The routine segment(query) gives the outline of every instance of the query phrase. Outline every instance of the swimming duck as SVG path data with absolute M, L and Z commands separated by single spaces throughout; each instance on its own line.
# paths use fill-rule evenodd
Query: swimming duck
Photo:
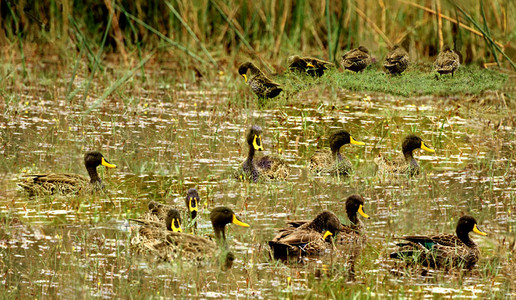
M 131 240 L 131 244 L 136 251 L 142 251 L 149 252 L 164 260 L 171 261 L 178 258 L 185 258 L 189 260 L 201 260 L 214 254 L 219 249 L 222 251 L 226 265 L 234 260 L 234 256 L 227 248 L 225 229 L 226 225 L 232 223 L 244 227 L 249 227 L 249 225 L 239 220 L 236 215 L 230 208 L 224 207 L 216 207 L 211 211 L 210 218 L 214 231 L 216 242 L 207 238 L 190 234 L 184 233 L 178 230 L 169 231 L 172 226 L 169 226 L 170 219 L 167 219 L 167 231 L 155 229 L 149 230 L 153 234 L 140 230 L 138 235 Z
M 338 244 L 345 244 L 354 243 L 358 241 L 361 243 L 365 243 L 366 238 L 363 232 L 363 224 L 358 218 L 357 214 L 358 214 L 367 219 L 371 218 L 364 211 L 364 200 L 362 196 L 355 194 L 350 196 L 346 199 L 345 206 L 346 212 L 349 219 L 351 223 L 350 225 L 343 225 L 338 236 L 337 241 Z M 296 220 L 294 221 L 289 221 L 288 224 L 289 225 L 296 228 L 311 221 L 308 220 Z
M 182 232 L 181 219 L 179 211 L 175 209 L 171 208 L 166 212 L 165 219 L 160 221 L 150 220 L 142 220 L 140 219 L 134 220 L 144 225 L 139 230 L 140 236 L 144 237 L 149 240 L 163 238 L 165 238 L 169 231 L 172 232 Z
M 282 160 L 276 157 L 264 156 L 259 159 L 254 159 L 255 151 L 263 151 L 263 146 L 261 137 L 262 131 L 261 126 L 253 125 L 248 132 L 246 139 L 249 146 L 249 151 L 248 156 L 242 166 L 242 170 L 246 176 L 250 176 L 253 181 L 256 182 L 260 179 L 267 180 L 284 180 L 290 175 L 290 167 Z
M 161 227 L 164 227 L 168 212 L 171 210 L 175 210 L 172 206 L 164 204 L 159 203 L 151 199 L 148 204 L 148 209 L 141 218 L 137 219 L 130 219 L 130 221 L 135 221 L 141 223 L 146 223 L 161 224 Z M 187 195 L 185 201 L 186 206 L 190 214 L 191 220 L 195 220 L 197 216 L 198 211 L 199 195 L 197 189 L 192 188 L 188 190 Z M 196 222 L 194 222 L 194 231 L 196 226 Z
M 282 89 L 279 84 L 274 82 L 270 79 L 257 67 L 251 62 L 246 62 L 241 65 L 238 70 L 238 73 L 244 78 L 246 83 L 250 86 L 254 93 L 260 98 L 273 98 L 277 96 L 281 93 Z
M 445 45 L 442 50 L 438 55 L 434 63 L 434 68 L 440 75 L 445 74 L 452 74 L 452 78 L 454 73 L 458 68 L 460 64 L 459 61 L 459 55 L 455 52 L 447 45 Z
M 325 210 L 316 216 L 312 221 L 304 222 L 297 227 L 290 226 L 280 230 L 273 240 L 269 241 L 269 245 L 273 253 L 274 258 L 278 259 L 282 259 L 290 257 L 295 257 L 319 255 L 323 253 L 326 249 L 331 249 L 332 247 L 328 237 L 334 236 L 344 228 L 337 216 L 333 212 Z
M 362 142 L 359 142 L 353 139 L 353 138 L 346 130 L 340 130 L 330 135 L 329 140 L 330 150 L 317 151 L 310 159 L 309 168 L 310 172 L 317 173 L 328 173 L 332 175 L 349 175 L 352 170 L 352 166 L 347 157 L 341 155 L 340 150 L 342 146 L 350 143 L 354 145 L 366 145 Z
M 472 231 L 483 236 L 488 235 L 477 228 L 477 222 L 472 216 L 464 216 L 459 219 L 456 229 L 456 235 L 450 234 L 446 234 L 423 236 L 406 236 L 401 238 L 407 242 L 397 243 L 398 248 L 396 252 L 390 254 L 390 258 L 401 259 L 429 267 L 438 268 L 446 268 L 453 267 L 471 269 L 476 263 L 480 256 L 480 252 L 475 242 L 469 238 L 469 233 Z
M 387 55 L 384 64 L 385 69 L 391 74 L 395 75 L 396 74 L 400 74 L 408 67 L 409 61 L 409 56 L 407 52 L 401 46 L 396 44 Z
M 287 60 L 288 65 L 290 70 L 302 73 L 306 73 L 311 76 L 315 77 L 319 77 L 323 75 L 325 70 L 326 70 L 335 65 L 333 63 L 315 58 L 309 57 L 301 57 L 297 55 L 293 55 L 295 56 L 290 56 Z
M 95 191 L 103 188 L 103 184 L 96 170 L 97 166 L 102 165 L 108 168 L 116 168 L 116 165 L 109 163 L 99 151 L 90 151 L 85 154 L 84 159 L 85 166 L 90 178 L 89 180 L 82 175 L 65 173 L 58 174 L 54 173 L 40 174 L 30 174 L 22 175 L 22 180 L 17 184 L 31 195 L 42 194 L 54 194 L 58 193 L 63 194 L 74 194 Z
M 197 189 L 193 188 L 190 188 L 187 192 L 187 197 L 186 195 L 185 203 L 187 207 L 190 214 L 191 220 L 195 220 L 197 216 L 198 211 L 198 207 L 200 199 Z M 193 227 L 194 225 L 194 230 L 197 226 L 197 221 L 195 221 Z
M 402 148 L 403 158 L 398 158 L 394 160 L 389 160 L 382 156 L 375 158 L 374 161 L 378 168 L 378 172 L 383 174 L 406 175 L 412 176 L 419 174 L 419 165 L 415 159 L 413 155 L 413 151 L 417 149 L 422 149 L 428 152 L 434 153 L 435 150 L 428 148 L 421 139 L 421 138 L 415 135 L 408 135 L 404 140 L 402 144 Z
M 371 63 L 371 59 L 369 54 L 369 50 L 364 46 L 360 46 L 360 47 L 352 49 L 344 54 L 342 57 L 341 63 L 344 68 L 352 71 L 357 72 L 361 71 L 367 67 Z

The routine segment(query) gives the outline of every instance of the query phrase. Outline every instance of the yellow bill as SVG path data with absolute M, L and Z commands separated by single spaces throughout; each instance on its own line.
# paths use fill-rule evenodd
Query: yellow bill
M 313 64 L 309 63 L 307 63 L 307 66 L 310 67 L 315 68 L 315 66 Z
M 182 227 L 181 229 L 180 223 L 178 219 L 173 219 L 172 222 L 171 227 L 173 232 L 182 232 Z M 177 221 L 177 225 L 176 227 L 176 223 Z
M 243 77 L 246 83 L 247 83 L 247 79 L 248 81 L 246 74 L 242 74 Z
M 367 219 L 371 218 L 363 211 L 363 206 L 364 205 L 360 204 L 358 211 L 360 215 Z
M 196 202 L 194 197 L 191 197 L 189 200 L 189 210 L 190 212 L 194 211 L 198 211 L 197 202 Z
M 103 158 L 105 157 L 102 157 L 101 162 L 102 165 L 108 168 L 116 168 L 117 166 L 113 164 L 110 163 Z
M 259 151 L 263 151 L 263 146 L 261 140 L 261 136 L 259 136 L 255 135 L 253 141 L 253 146 L 255 150 Z
M 478 234 L 483 236 L 487 236 L 487 233 L 483 232 L 479 230 L 476 224 L 475 224 L 473 228 L 473 231 Z
M 353 137 L 350 136 L 350 143 L 356 145 L 365 145 L 365 143 L 354 140 Z
M 328 236 L 332 236 L 333 235 L 330 231 L 326 231 L 323 236 L 323 240 L 325 240 Z
M 429 148 L 423 143 L 425 142 L 421 142 L 421 149 L 422 149 L 429 152 L 433 153 L 436 151 L 434 150 Z
M 233 214 L 232 223 L 243 227 L 250 227 L 250 225 L 246 223 L 240 221 L 236 216 L 236 215 Z

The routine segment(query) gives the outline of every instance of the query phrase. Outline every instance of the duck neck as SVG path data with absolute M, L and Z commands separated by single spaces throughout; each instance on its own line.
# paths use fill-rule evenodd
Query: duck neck
M 350 227 L 354 230 L 355 230 L 359 229 L 361 224 L 360 225 L 360 220 L 358 219 L 356 211 L 355 213 L 347 212 L 348 217 L 351 223 Z
M 88 172 L 90 178 L 90 182 L 93 183 L 101 183 L 101 180 L 97 172 L 96 167 L 86 166 L 86 168 Z
M 469 232 L 461 230 L 458 228 L 456 232 L 457 236 L 463 243 L 469 247 L 476 247 L 476 244 L 471 240 L 469 236 Z
M 248 162 L 249 166 L 252 166 L 253 158 L 254 160 L 255 151 L 254 147 L 251 145 L 250 144 L 249 149 L 248 156 L 246 162 L 247 164 Z
M 332 157 L 333 157 L 338 161 L 342 160 L 342 157 L 340 153 L 340 148 L 336 148 L 338 149 L 332 149 Z
M 217 244 L 221 247 L 226 248 L 226 243 L 225 230 L 225 226 L 220 227 L 218 226 L 216 227 L 214 227 L 214 231 L 216 240 L 217 240 Z

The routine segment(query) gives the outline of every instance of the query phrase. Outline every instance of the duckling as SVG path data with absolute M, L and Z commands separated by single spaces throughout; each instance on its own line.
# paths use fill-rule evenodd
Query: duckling
M 400 74 L 405 71 L 408 66 L 409 62 L 409 56 L 407 52 L 399 45 L 397 43 L 387 55 L 384 64 L 385 69 L 391 74 L 395 75 Z
M 295 71 L 301 73 L 306 73 L 311 76 L 316 77 L 321 77 L 324 73 L 324 71 L 332 67 L 335 67 L 333 63 L 315 58 L 309 57 L 301 57 L 297 55 L 293 55 L 295 56 L 290 56 L 287 60 L 287 62 L 291 71 Z
M 251 62 L 246 62 L 241 65 L 238 70 L 239 74 L 244 78 L 246 83 L 250 86 L 254 93 L 260 98 L 273 98 L 277 96 L 281 93 L 282 89 L 279 84 L 274 82 L 270 79 L 257 67 Z
M 262 131 L 261 126 L 253 125 L 248 132 L 246 139 L 249 146 L 249 153 L 247 158 L 244 162 L 242 166 L 243 171 L 246 176 L 250 176 L 253 181 L 256 182 L 260 179 L 267 180 L 284 180 L 290 175 L 290 167 L 282 160 L 276 157 L 266 156 L 259 159 L 254 159 L 255 151 L 263 151 L 263 146 L 261 137 Z
M 339 130 L 332 134 L 329 138 L 330 151 L 328 150 L 317 151 L 310 159 L 309 168 L 310 172 L 315 173 L 328 173 L 332 175 L 349 175 L 353 169 L 350 161 L 346 157 L 341 155 L 340 150 L 342 146 L 350 143 L 354 145 L 366 145 L 362 142 L 357 142 L 346 130 Z
M 417 149 L 422 149 L 428 152 L 434 153 L 435 150 L 428 148 L 421 139 L 421 138 L 413 134 L 406 136 L 402 144 L 403 158 L 399 158 L 391 161 L 382 156 L 375 158 L 374 161 L 378 168 L 378 172 L 382 174 L 405 175 L 413 176 L 418 175 L 420 169 L 419 165 L 413 156 L 413 151 Z
M 83 176 L 76 174 L 63 173 L 61 174 L 52 173 L 42 174 L 30 174 L 22 175 L 22 180 L 17 184 L 32 196 L 34 195 L 57 194 L 73 194 L 90 192 L 102 189 L 104 186 L 96 170 L 97 166 L 102 165 L 108 168 L 116 168 L 116 165 L 109 163 L 99 151 L 90 151 L 85 154 L 84 159 L 85 166 L 90 178 L 89 180 Z
M 223 261 L 226 267 L 231 264 L 234 259 L 234 254 L 228 251 L 225 232 L 225 225 L 232 223 L 244 227 L 249 227 L 249 225 L 239 220 L 236 215 L 230 208 L 224 207 L 218 207 L 213 209 L 210 215 L 211 222 L 214 230 L 216 242 L 203 237 L 176 231 L 154 231 L 152 235 L 140 231 L 140 235 L 136 236 L 131 240 L 131 246 L 139 252 L 144 251 L 152 254 L 161 259 L 168 261 L 172 261 L 179 258 L 183 258 L 189 260 L 200 260 L 212 256 L 220 248 L 224 257 Z M 171 220 L 167 219 L 167 229 L 169 221 Z
M 269 244 L 275 259 L 283 259 L 291 257 L 300 257 L 306 255 L 310 256 L 322 254 L 326 249 L 332 249 L 331 245 L 328 241 L 328 236 L 334 236 L 344 228 L 337 216 L 333 212 L 325 210 L 315 217 L 312 221 L 301 224 L 299 227 L 290 226 L 280 230 L 279 232 Z
M 371 62 L 371 59 L 369 54 L 369 50 L 364 46 L 360 46 L 360 47 L 352 49 L 344 54 L 342 57 L 341 63 L 344 68 L 352 71 L 357 72 L 364 70 Z
M 472 231 L 485 237 L 487 233 L 481 231 L 477 226 L 477 222 L 472 216 L 464 216 L 459 219 L 456 229 L 456 235 L 449 234 L 445 234 L 421 236 L 405 236 L 401 238 L 407 242 L 398 243 L 396 252 L 390 254 L 390 258 L 401 259 L 413 263 L 420 264 L 427 267 L 438 268 L 459 268 L 472 269 L 479 259 L 480 255 L 480 251 L 476 243 L 470 239 L 469 234 Z
M 450 49 L 449 45 L 445 45 L 442 50 L 438 55 L 434 64 L 435 69 L 440 75 L 445 74 L 452 74 L 452 78 L 454 73 L 458 68 L 460 64 L 459 61 L 459 56 L 457 53 Z

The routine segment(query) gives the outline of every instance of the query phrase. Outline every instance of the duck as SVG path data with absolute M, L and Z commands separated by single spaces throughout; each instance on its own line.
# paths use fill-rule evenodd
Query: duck
M 347 197 L 345 203 L 345 207 L 347 216 L 350 221 L 350 225 L 343 225 L 338 236 L 337 240 L 337 244 L 343 245 L 347 245 L 351 243 L 359 242 L 360 244 L 364 244 L 366 240 L 366 236 L 363 230 L 363 222 L 359 219 L 357 214 L 360 214 L 363 218 L 368 219 L 371 217 L 365 213 L 364 208 L 364 198 L 360 195 L 354 194 Z M 299 227 L 311 221 L 308 220 L 293 220 L 295 221 L 290 221 L 286 224 L 295 228 Z
M 85 177 L 79 174 L 61 173 L 54 173 L 28 174 L 22 175 L 22 179 L 17 184 L 22 188 L 30 195 L 72 194 L 91 192 L 103 189 L 104 187 L 96 168 L 101 165 L 105 166 L 107 168 L 116 168 L 117 166 L 108 162 L 100 152 L 96 151 L 90 151 L 85 153 L 84 158 L 85 167 L 89 175 L 89 180 Z
M 198 207 L 200 199 L 198 192 L 196 188 L 191 188 L 187 191 L 187 195 L 185 199 L 185 203 L 190 215 L 191 220 L 194 221 L 193 226 L 194 231 L 197 227 L 197 222 L 196 218 L 198 213 Z
M 419 164 L 418 164 L 413 155 L 413 151 L 417 149 L 421 149 L 431 153 L 435 153 L 435 150 L 428 147 L 424 143 L 421 138 L 416 135 L 411 134 L 405 137 L 402 144 L 402 148 L 403 158 L 398 158 L 394 160 L 389 160 L 381 155 L 373 160 L 377 166 L 379 174 L 406 175 L 413 176 L 419 174 L 420 170 Z
M 400 74 L 407 69 L 409 62 L 409 56 L 407 52 L 404 48 L 397 44 L 396 44 L 387 55 L 384 64 L 384 66 L 388 73 L 395 75 Z
M 248 157 L 247 158 L 242 165 L 242 169 L 244 176 L 249 177 L 255 182 L 262 180 L 284 180 L 290 175 L 290 167 L 281 158 L 270 156 L 264 156 L 258 159 L 254 157 L 256 151 L 263 151 L 263 146 L 261 137 L 262 133 L 262 128 L 257 125 L 252 125 L 248 132 L 246 139 L 249 149 Z
M 390 258 L 399 259 L 433 268 L 457 268 L 472 269 L 479 259 L 480 255 L 480 251 L 477 245 L 468 235 L 472 231 L 482 236 L 488 235 L 479 229 L 475 218 L 471 216 L 462 216 L 458 221 L 456 228 L 456 234 L 420 235 L 422 236 L 405 236 L 401 238 L 405 242 L 397 243 L 398 247 L 396 251 L 390 254 Z
M 140 236 L 144 237 L 149 240 L 155 240 L 161 238 L 165 238 L 168 232 L 182 232 L 180 212 L 176 209 L 170 207 L 166 213 L 164 220 L 157 221 L 148 219 L 146 220 L 137 219 L 136 221 L 144 225 L 139 230 Z
M 131 242 L 132 248 L 139 252 L 144 252 L 149 253 L 160 259 L 167 261 L 171 261 L 182 258 L 192 261 L 197 260 L 202 260 L 207 257 L 213 256 L 219 250 L 223 256 L 223 261 L 225 268 L 234 261 L 234 254 L 228 249 L 226 239 L 225 228 L 227 224 L 233 224 L 244 227 L 250 227 L 250 225 L 241 221 L 231 209 L 225 206 L 221 206 L 213 209 L 210 214 L 210 218 L 214 232 L 215 237 L 215 241 L 201 236 L 185 233 L 179 230 L 173 230 L 172 221 L 177 219 L 171 218 L 167 218 L 167 229 L 151 227 L 145 230 L 140 229 L 138 235 L 132 238 Z
M 320 173 L 327 173 L 333 175 L 349 175 L 352 170 L 352 165 L 348 158 L 340 154 L 340 148 L 346 144 L 361 145 L 365 145 L 365 143 L 357 141 L 345 130 L 338 130 L 329 136 L 329 142 L 330 150 L 324 150 L 318 151 L 310 158 L 309 167 L 310 172 L 319 174 Z
M 434 63 L 434 67 L 437 72 L 441 75 L 446 74 L 452 74 L 452 78 L 454 73 L 458 68 L 460 64 L 459 59 L 459 55 L 454 51 L 450 49 L 449 45 L 444 45 L 443 49 L 438 55 Z
M 301 73 L 305 73 L 313 77 L 321 77 L 324 73 L 324 71 L 334 66 L 334 64 L 330 62 L 315 58 L 311 57 L 301 57 L 298 55 L 293 55 L 288 58 L 287 61 L 290 70 Z
M 255 65 L 251 62 L 245 62 L 239 66 L 238 73 L 243 77 L 245 81 L 251 88 L 254 93 L 261 99 L 267 99 L 274 98 L 279 95 L 283 91 L 279 84 L 275 82 L 270 79 Z
M 358 48 L 354 48 L 347 52 L 342 56 L 341 63 L 344 68 L 355 72 L 359 72 L 364 70 L 371 62 L 371 58 L 369 52 L 367 48 L 363 46 L 359 46 Z
M 298 226 L 289 226 L 280 230 L 276 236 L 268 243 L 273 255 L 274 259 L 286 259 L 296 257 L 321 255 L 327 250 L 333 249 L 330 238 L 342 230 L 344 230 L 344 227 L 336 215 L 332 211 L 325 210 L 316 216 L 313 220 L 304 222 Z
M 142 217 L 138 219 L 130 219 L 128 220 L 144 224 L 148 224 L 151 223 L 156 225 L 156 223 L 158 227 L 165 227 L 168 212 L 172 210 L 177 211 L 172 206 L 164 204 L 159 203 L 151 199 L 148 204 L 148 210 L 144 213 Z M 198 211 L 198 206 L 200 199 L 198 192 L 196 188 L 191 188 L 187 191 L 187 195 L 185 199 L 186 208 L 187 208 L 191 219 L 194 223 L 193 231 L 197 230 L 196 229 L 196 219 Z

